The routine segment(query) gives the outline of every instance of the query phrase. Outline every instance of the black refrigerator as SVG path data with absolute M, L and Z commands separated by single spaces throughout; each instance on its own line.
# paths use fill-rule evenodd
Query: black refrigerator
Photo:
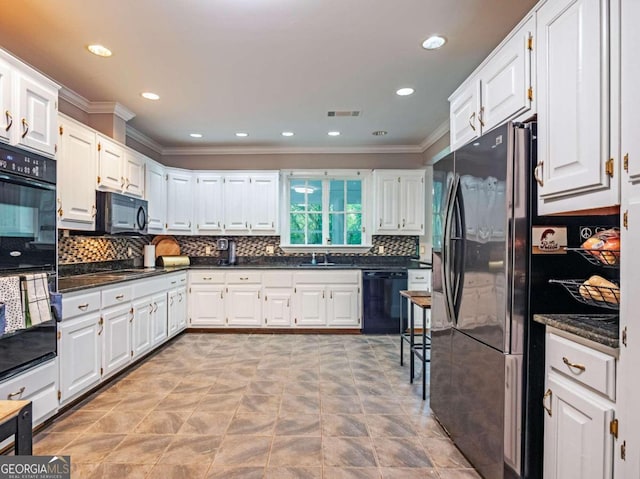
M 509 122 L 498 127 L 438 161 L 433 168 L 433 254 L 430 406 L 435 415 L 457 446 L 482 476 L 488 479 L 515 478 L 542 479 L 543 443 L 543 411 L 540 405 L 544 386 L 544 327 L 532 321 L 533 313 L 590 313 L 594 308 L 579 305 L 560 287 L 548 283 L 550 278 L 585 277 L 588 268 L 582 260 L 569 254 L 536 256 L 531 254 L 533 226 L 561 225 L 566 228 L 569 245 L 579 246 L 584 227 L 592 229 L 615 225 L 618 217 L 537 217 L 536 212 L 536 188 L 531 176 L 536 159 L 536 125 Z

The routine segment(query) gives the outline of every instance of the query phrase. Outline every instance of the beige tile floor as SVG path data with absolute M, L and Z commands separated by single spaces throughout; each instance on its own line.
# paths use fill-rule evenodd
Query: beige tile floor
M 117 380 L 72 409 L 34 437 L 34 454 L 62 454 L 72 456 L 72 478 L 146 478 L 223 479 L 243 478 L 294 479 L 310 478 L 343 479 L 412 479 L 417 478 L 468 479 L 479 477 L 430 415 L 427 402 L 421 400 L 420 380 L 410 386 L 407 365 L 399 366 L 399 340 L 394 336 L 184 334 Z

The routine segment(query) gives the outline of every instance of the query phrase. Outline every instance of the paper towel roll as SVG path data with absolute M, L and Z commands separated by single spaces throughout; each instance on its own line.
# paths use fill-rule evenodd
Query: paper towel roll
M 144 267 L 147 268 L 151 268 L 155 267 L 156 258 L 155 257 L 155 245 L 145 245 L 144 248 Z

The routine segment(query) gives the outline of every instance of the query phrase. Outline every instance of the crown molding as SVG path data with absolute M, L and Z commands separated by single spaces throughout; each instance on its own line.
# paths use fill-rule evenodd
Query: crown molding
M 59 91 L 59 97 L 88 114 L 113 114 L 127 122 L 136 116 L 135 113 L 130 110 L 123 105 L 117 102 L 112 102 L 98 101 L 94 102 L 90 101 L 76 92 L 65 87 L 62 87 Z
M 160 155 L 164 155 L 165 148 L 160 144 L 151 138 L 129 125 L 126 125 L 126 136 L 131 139 L 144 146 L 159 154 Z
M 444 135 L 449 132 L 450 126 L 450 122 L 447 118 L 447 120 L 441 124 L 429 135 L 420 143 L 419 148 L 421 153 L 424 153 L 427 149 L 438 141 Z
M 418 146 L 406 145 L 399 145 L 397 146 L 359 147 L 346 147 L 342 148 L 326 147 L 289 147 L 285 148 L 277 147 L 172 147 L 162 148 L 162 156 L 191 156 L 214 155 L 267 155 L 276 154 L 280 155 L 295 154 L 392 154 L 418 154 L 423 152 Z

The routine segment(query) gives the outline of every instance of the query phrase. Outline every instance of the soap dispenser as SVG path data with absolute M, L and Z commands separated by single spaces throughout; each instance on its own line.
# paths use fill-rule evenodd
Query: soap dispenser
M 316 253 L 314 251 L 312 254 L 311 264 L 314 265 L 318 264 L 317 263 L 316 257 Z

